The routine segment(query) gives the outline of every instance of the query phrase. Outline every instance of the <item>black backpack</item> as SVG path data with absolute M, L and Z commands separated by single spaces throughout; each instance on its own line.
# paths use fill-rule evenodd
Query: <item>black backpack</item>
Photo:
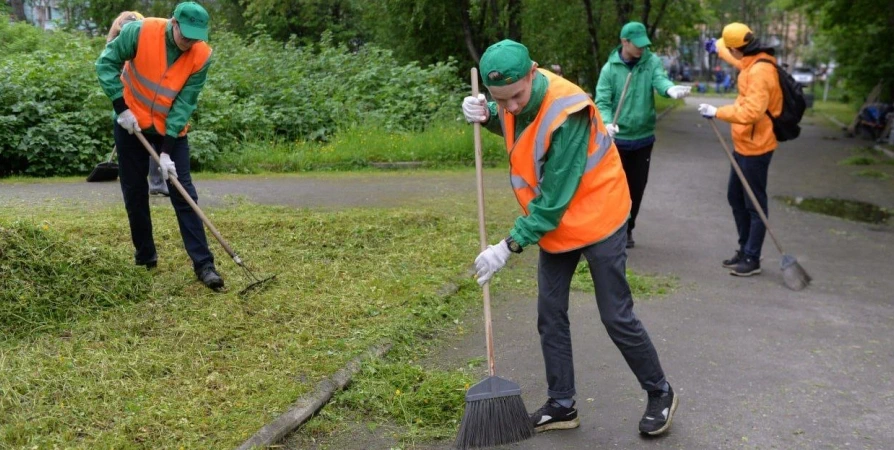
M 790 74 L 770 60 L 766 59 L 758 59 L 758 62 L 764 62 L 773 64 L 776 68 L 782 93 L 782 113 L 777 117 L 773 117 L 767 109 L 766 113 L 772 121 L 774 133 L 778 142 L 791 140 L 798 137 L 801 130 L 799 124 L 806 108 L 806 103 L 803 92 L 803 86 L 793 78 Z

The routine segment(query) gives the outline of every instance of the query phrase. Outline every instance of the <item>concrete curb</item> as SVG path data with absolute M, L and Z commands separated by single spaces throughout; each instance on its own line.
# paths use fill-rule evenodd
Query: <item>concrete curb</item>
M 336 391 L 345 387 L 359 370 L 364 361 L 374 358 L 379 358 L 386 354 L 391 348 L 391 344 L 387 343 L 371 347 L 366 353 L 356 357 L 345 366 L 330 377 L 320 382 L 313 391 L 299 398 L 290 409 L 268 424 L 239 446 L 236 450 L 248 450 L 258 448 L 266 448 L 279 442 L 288 434 L 305 422 L 324 406 Z
M 821 114 L 836 125 L 842 128 L 846 128 L 848 126 L 837 119 L 827 114 Z
M 875 145 L 874 148 L 875 149 L 882 152 L 883 153 L 888 157 L 894 159 L 894 151 L 892 151 L 888 149 L 881 145 Z
M 656 116 L 656 122 L 658 121 L 668 113 L 677 107 L 677 105 L 672 105 L 666 108 Z

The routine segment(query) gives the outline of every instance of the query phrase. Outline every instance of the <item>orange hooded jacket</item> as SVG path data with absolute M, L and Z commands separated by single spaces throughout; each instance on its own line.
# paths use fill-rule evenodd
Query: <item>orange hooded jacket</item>
M 732 139 L 736 152 L 745 156 L 757 156 L 775 150 L 778 145 L 773 129 L 772 120 L 765 114 L 768 110 L 775 117 L 782 113 L 782 93 L 775 64 L 776 58 L 763 52 L 737 60 L 731 54 L 728 48 L 718 44 L 717 55 L 733 66 L 740 70 L 737 83 L 739 93 L 734 104 L 717 108 L 716 117 L 732 124 Z M 774 64 L 758 63 L 759 58 L 769 60 Z

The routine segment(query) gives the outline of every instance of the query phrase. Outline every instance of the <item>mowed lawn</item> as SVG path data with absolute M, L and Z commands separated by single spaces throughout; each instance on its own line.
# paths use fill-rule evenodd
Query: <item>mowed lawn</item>
M 260 292 L 243 298 L 236 293 L 249 282 L 209 234 L 209 241 L 229 290 L 213 294 L 194 279 L 169 203 L 153 202 L 154 233 L 160 257 L 158 270 L 150 273 L 133 265 L 128 225 L 123 206 L 88 210 L 48 204 L 28 210 L 0 208 L 0 435 L 0 447 L 54 448 L 233 448 L 283 411 L 298 397 L 372 345 L 458 327 L 456 319 L 480 300 L 480 291 L 468 272 L 478 247 L 474 199 L 445 197 L 424 206 L 402 209 L 365 209 L 325 211 L 263 206 L 238 201 L 205 212 L 258 276 L 277 274 L 276 280 Z M 503 195 L 490 204 L 502 219 L 488 224 L 503 233 L 517 207 Z M 448 282 L 459 284 L 459 293 L 443 296 L 436 292 Z M 449 389 L 461 393 L 469 378 L 460 376 Z M 452 415 L 461 416 L 463 403 L 454 400 Z

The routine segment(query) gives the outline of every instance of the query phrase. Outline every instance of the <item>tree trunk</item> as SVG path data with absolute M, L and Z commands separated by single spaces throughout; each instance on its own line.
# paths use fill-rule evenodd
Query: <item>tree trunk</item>
M 654 20 L 651 24 L 647 21 L 648 14 L 648 10 L 650 7 L 650 2 L 646 1 L 646 6 L 647 10 L 644 14 L 644 24 L 646 25 L 649 38 L 654 39 L 655 34 L 665 14 L 668 5 L 671 0 L 664 0 L 659 7 L 658 12 Z
M 521 0 L 508 0 L 508 34 L 509 38 L 517 42 L 521 42 L 522 37 L 521 16 L 522 7 Z
M 13 16 L 15 20 L 20 21 L 25 21 L 26 19 L 24 5 L 24 0 L 10 0 Z
M 633 4 L 631 0 L 615 0 L 618 15 L 618 19 L 621 26 L 625 25 L 630 20 L 629 18 L 633 11 Z
M 470 7 L 469 0 L 459 0 L 458 3 L 460 10 L 461 23 L 463 32 L 464 40 L 470 55 L 477 65 L 480 61 L 480 53 L 475 43 L 474 34 L 472 28 L 471 20 L 469 12 Z
M 595 78 L 598 80 L 601 68 L 601 63 L 599 60 L 599 52 L 598 29 L 595 22 L 593 12 L 591 0 L 583 0 L 584 5 L 587 17 L 588 31 L 590 38 L 590 49 L 594 63 L 594 69 Z

